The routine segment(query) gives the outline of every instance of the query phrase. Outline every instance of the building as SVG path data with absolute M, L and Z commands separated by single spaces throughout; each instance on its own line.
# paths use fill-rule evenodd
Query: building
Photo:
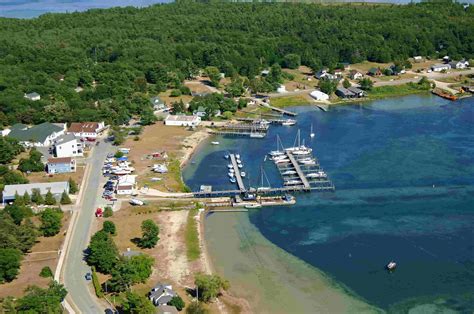
M 11 131 L 11 129 L 7 128 L 2 130 L 1 131 L 1 136 L 4 137 L 8 135 Z
M 119 176 L 118 182 L 116 186 L 116 191 L 117 195 L 132 195 L 136 185 L 136 175 L 124 175 L 120 177 Z
M 73 158 L 69 157 L 64 157 L 60 158 L 49 158 L 47 162 L 47 170 L 48 174 L 53 174 L 68 173 L 75 172 L 76 170 L 76 162 Z
M 73 134 L 77 137 L 84 138 L 97 138 L 106 128 L 105 123 L 103 122 L 84 122 L 80 123 L 72 123 L 67 132 Z
M 54 124 L 47 122 L 41 124 L 30 127 L 26 125 L 22 124 L 16 124 L 11 127 L 8 136 L 12 138 L 16 139 L 23 145 L 29 147 L 35 146 L 38 147 L 46 147 L 51 145 L 55 139 L 65 134 L 66 124 Z
M 363 74 L 360 72 L 355 70 L 351 70 L 349 74 L 349 78 L 353 80 L 363 79 L 361 78 L 363 78 Z
M 161 305 L 157 307 L 157 313 L 160 314 L 178 314 L 179 312 L 176 308 L 175 306 L 165 305 Z
M 356 97 L 359 98 L 367 96 L 365 91 L 362 90 L 356 87 L 352 86 L 348 88 L 346 88 L 350 91 L 355 94 Z
M 434 64 L 436 65 L 432 65 L 431 68 L 432 71 L 435 72 L 447 71 L 447 70 L 451 69 L 451 68 L 450 64 Z
M 465 60 L 460 60 L 462 61 L 454 61 L 449 63 L 450 67 L 453 69 L 465 69 L 469 67 L 469 62 Z
M 450 57 L 446 55 L 446 57 L 445 55 L 442 59 L 444 63 L 448 63 L 452 60 L 451 59 Z
M 76 137 L 70 133 L 69 134 L 63 135 L 58 138 L 54 141 L 54 153 L 56 157 L 79 157 L 83 156 L 83 144 L 77 141 Z
M 355 94 L 351 91 L 350 90 L 343 87 L 338 87 L 336 90 L 335 94 L 341 98 L 353 98 L 357 97 L 356 94 Z
M 202 117 L 206 116 L 206 111 L 204 107 L 203 106 L 199 106 L 197 110 L 193 112 L 193 115 L 197 116 L 202 118 Z
M 14 201 L 15 197 L 15 194 L 22 196 L 27 192 L 31 196 L 34 190 L 38 190 L 42 196 L 46 195 L 49 190 L 58 201 L 60 199 L 63 192 L 69 193 L 69 182 L 48 182 L 46 183 L 17 184 L 13 185 L 5 185 L 2 195 L 2 202 L 5 206 L 6 203 Z
M 324 101 L 329 100 L 329 95 L 326 94 L 318 90 L 314 90 L 316 91 L 312 91 L 310 94 L 311 97 L 318 101 Z
M 260 76 L 268 76 L 270 72 L 268 69 L 263 69 L 265 70 L 262 70 L 260 74 L 262 75 Z
M 156 306 L 165 305 L 169 302 L 170 302 L 173 297 L 178 295 L 172 290 L 172 286 L 168 284 L 158 284 L 150 291 L 149 296 L 150 301 Z
M 368 73 L 367 74 L 371 76 L 381 76 L 382 74 L 381 70 L 378 68 L 372 67 L 374 68 L 369 69 Z
M 190 126 L 194 127 L 200 124 L 202 118 L 196 115 L 189 116 L 183 115 L 168 115 L 165 119 L 165 125 L 170 126 Z
M 414 56 L 413 59 L 415 63 L 419 63 L 424 61 L 423 57 L 421 56 Z
M 329 73 L 327 68 L 323 68 L 316 73 L 315 77 L 320 80 L 322 79 L 326 79 L 333 80 L 337 79 L 337 76 L 330 73 Z
M 36 93 L 37 92 L 34 92 L 30 93 L 26 93 L 24 94 L 24 98 L 25 98 L 31 101 L 37 101 L 41 99 L 41 98 L 40 94 Z
M 159 96 L 155 96 L 155 97 L 150 98 L 150 102 L 153 107 L 153 110 L 156 111 L 162 111 L 168 109 L 164 101 L 163 102 Z

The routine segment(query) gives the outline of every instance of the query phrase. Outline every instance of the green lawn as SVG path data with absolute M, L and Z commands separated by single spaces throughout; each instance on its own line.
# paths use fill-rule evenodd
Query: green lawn
M 270 99 L 270 105 L 281 108 L 284 107 L 296 106 L 309 104 L 310 102 L 306 97 L 299 95 L 294 95 L 296 96 L 275 97 Z
M 402 96 L 416 93 L 420 93 L 427 92 L 429 89 L 424 88 L 415 84 L 411 84 L 407 84 L 375 87 L 370 91 L 368 93 L 368 97 L 371 99 L 379 99 L 389 97 Z
M 193 209 L 189 211 L 185 231 L 185 240 L 187 253 L 187 257 L 189 261 L 193 261 L 198 259 L 201 253 L 200 248 L 199 241 L 198 226 L 194 216 L 197 215 L 198 211 L 197 209 Z

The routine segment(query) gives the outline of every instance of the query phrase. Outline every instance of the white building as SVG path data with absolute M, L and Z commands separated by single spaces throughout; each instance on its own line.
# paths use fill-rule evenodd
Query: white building
M 79 157 L 83 156 L 83 147 L 81 142 L 77 141 L 76 137 L 72 134 L 67 134 L 57 138 L 54 142 L 54 152 L 55 156 L 59 158 L 66 157 Z
M 8 134 L 12 131 L 8 128 L 1 130 L 1 136 L 4 137 L 8 135 Z
M 17 140 L 23 145 L 27 147 L 47 147 L 51 145 L 55 139 L 65 134 L 66 124 L 58 123 L 59 124 L 54 124 L 47 122 L 41 124 L 30 127 L 26 125 L 22 124 L 16 124 L 11 127 L 9 132 L 7 136 L 13 138 Z
M 465 60 L 460 60 L 462 61 L 454 61 L 449 63 L 450 67 L 453 69 L 465 69 L 469 67 L 469 62 Z
M 84 122 L 80 123 L 72 123 L 70 127 L 68 129 L 68 133 L 74 134 L 76 137 L 85 138 L 97 138 L 100 134 L 106 127 L 104 122 Z
M 195 126 L 199 125 L 201 121 L 201 117 L 200 117 L 196 115 L 189 116 L 183 115 L 168 115 L 165 120 L 165 125 L 170 126 Z
M 125 175 L 120 177 L 119 176 L 118 182 L 116 187 L 116 191 L 117 195 L 131 195 L 136 185 L 136 175 Z
M 25 98 L 32 101 L 37 101 L 41 99 L 41 98 L 40 94 L 36 93 L 37 92 L 34 92 L 30 93 L 26 93 L 24 94 L 24 98 Z
M 318 101 L 324 101 L 329 100 L 329 95 L 326 94 L 318 90 L 314 90 L 316 91 L 312 91 L 310 94 L 311 97 Z
M 4 204 L 15 200 L 15 195 L 23 196 L 25 192 L 31 196 L 34 190 L 38 190 L 42 196 L 46 195 L 49 190 L 56 199 L 60 199 L 63 192 L 69 193 L 69 184 L 66 180 L 65 182 L 55 182 L 37 183 L 25 184 L 5 185 L 4 189 L 2 193 L 2 203 Z
M 431 65 L 431 70 L 434 72 L 440 72 L 444 70 L 446 71 L 450 69 L 451 69 L 451 68 L 450 64 L 436 64 L 432 66 Z

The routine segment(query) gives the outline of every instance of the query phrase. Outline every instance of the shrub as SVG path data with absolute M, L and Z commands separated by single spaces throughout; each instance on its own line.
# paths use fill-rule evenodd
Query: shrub
M 104 293 L 102 287 L 100 283 L 94 266 L 91 267 L 92 271 L 92 280 L 96 295 L 98 298 L 102 298 L 104 297 Z
M 71 204 L 72 202 L 67 192 L 65 191 L 63 191 L 60 202 L 60 204 L 65 205 Z
M 53 274 L 51 269 L 49 268 L 51 267 L 46 266 L 42 268 L 39 275 L 44 278 L 53 278 Z
M 69 183 L 69 192 L 72 194 L 74 194 L 78 192 L 78 187 L 76 182 L 71 178 L 70 177 L 68 181 Z
M 105 207 L 103 214 L 103 216 L 104 218 L 108 218 L 113 216 L 113 211 L 111 207 L 107 206 L 108 207 Z

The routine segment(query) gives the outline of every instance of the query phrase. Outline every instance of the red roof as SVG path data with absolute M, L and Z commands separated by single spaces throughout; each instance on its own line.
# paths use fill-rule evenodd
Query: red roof
M 95 122 L 84 122 L 82 123 L 72 123 L 68 130 L 68 132 L 79 133 L 81 132 L 92 133 L 96 132 L 99 128 L 99 123 Z
M 72 159 L 71 157 L 64 157 L 60 158 L 48 158 L 48 163 L 51 164 L 56 164 L 71 163 Z

